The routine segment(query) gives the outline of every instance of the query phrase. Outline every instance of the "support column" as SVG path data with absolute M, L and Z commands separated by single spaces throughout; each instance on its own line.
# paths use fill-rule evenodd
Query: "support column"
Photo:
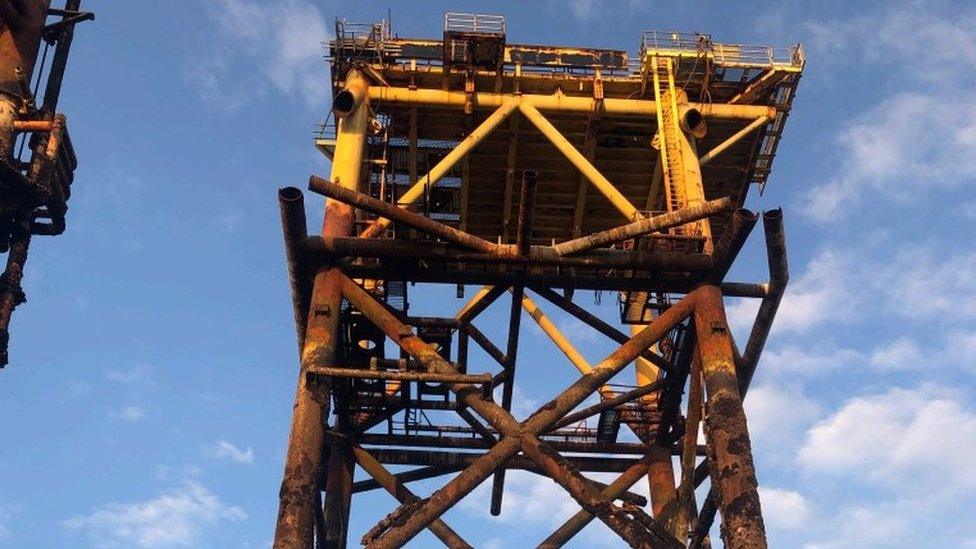
M 670 449 L 656 444 L 656 437 L 650 436 L 646 423 L 642 430 L 641 437 L 647 446 L 650 463 L 648 470 L 649 491 L 652 504 L 652 516 L 666 527 L 673 519 L 677 495 L 675 484 L 673 463 Z M 660 376 L 660 368 L 643 358 L 639 357 L 635 360 L 636 382 L 639 387 L 656 382 Z M 641 398 L 639 402 L 645 412 L 658 412 L 658 399 L 659 393 L 655 392 Z M 640 332 L 645 326 L 641 324 L 631 324 L 630 328 L 632 336 Z M 657 350 L 656 345 L 650 349 L 652 353 Z
M 700 297 L 694 315 L 702 373 L 707 396 L 706 435 L 708 439 L 710 469 L 713 489 L 717 489 L 719 498 L 718 506 L 723 518 L 722 535 L 725 546 L 731 549 L 754 549 L 767 547 L 750 441 L 736 374 L 731 340 L 720 289 L 712 284 L 698 288 Z
M 313 546 L 315 514 L 321 512 L 315 505 L 315 492 L 320 490 L 324 433 L 329 411 L 330 389 L 328 381 L 311 385 L 306 372 L 313 366 L 331 366 L 334 361 L 338 332 L 338 323 L 341 304 L 340 272 L 326 266 L 315 274 L 299 376 L 280 498 L 279 511 L 274 544 L 275 549 L 306 549 Z M 330 179 L 348 189 L 358 191 L 368 118 L 366 81 L 355 69 L 346 74 L 346 89 L 336 95 L 334 110 L 339 118 L 335 151 Z M 353 208 L 335 200 L 328 200 L 322 231 L 322 236 L 350 236 L 353 228 Z M 344 539 L 346 523 L 325 523 L 327 532 L 340 528 Z M 351 487 L 351 473 L 348 480 Z

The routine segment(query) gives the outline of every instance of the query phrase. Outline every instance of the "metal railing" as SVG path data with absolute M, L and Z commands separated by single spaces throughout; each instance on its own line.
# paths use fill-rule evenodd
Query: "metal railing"
M 778 47 L 755 45 L 717 43 L 712 41 L 711 35 L 699 33 L 684 33 L 672 31 L 643 31 L 641 39 L 640 56 L 642 60 L 646 55 L 658 53 L 666 55 L 685 54 L 692 56 L 705 55 L 712 57 L 717 65 L 729 67 L 753 67 L 757 66 L 802 67 L 804 60 L 804 53 L 801 45 L 786 47 Z
M 505 17 L 500 15 L 491 15 L 447 12 L 445 15 L 444 22 L 444 32 L 458 32 L 492 34 L 506 34 L 506 28 Z

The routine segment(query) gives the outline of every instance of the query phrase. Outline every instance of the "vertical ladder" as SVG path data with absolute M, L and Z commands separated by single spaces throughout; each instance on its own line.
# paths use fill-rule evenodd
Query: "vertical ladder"
M 682 138 L 677 105 L 677 96 L 674 79 L 673 61 L 670 57 L 652 56 L 654 94 L 658 124 L 658 138 L 662 163 L 666 211 L 671 212 L 686 207 L 687 199 L 685 194 L 684 173 L 680 142 Z M 683 227 L 672 228 L 672 234 L 683 234 Z

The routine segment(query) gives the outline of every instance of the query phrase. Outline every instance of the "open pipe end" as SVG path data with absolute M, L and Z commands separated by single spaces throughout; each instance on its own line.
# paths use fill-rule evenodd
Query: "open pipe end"
M 336 118 L 343 118 L 355 112 L 365 99 L 366 93 L 365 87 L 360 80 L 355 80 L 350 82 L 334 96 L 332 107 L 332 111 Z
M 289 203 L 298 202 L 303 200 L 303 193 L 299 188 L 290 186 L 281 188 L 278 191 L 278 195 L 279 201 Z
M 694 136 L 697 140 L 703 138 L 707 133 L 707 127 L 704 116 L 698 109 L 692 108 L 688 108 L 684 113 L 681 120 L 682 129 Z

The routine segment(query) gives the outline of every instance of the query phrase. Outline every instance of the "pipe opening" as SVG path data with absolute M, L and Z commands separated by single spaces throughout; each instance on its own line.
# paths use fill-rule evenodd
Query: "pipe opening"
M 332 109 L 336 117 L 340 118 L 346 116 L 352 112 L 357 105 L 357 100 L 356 95 L 348 89 L 343 89 L 334 97 Z
M 707 127 L 705 123 L 705 118 L 699 110 L 694 108 L 690 108 L 685 111 L 684 117 L 682 121 L 684 129 L 693 135 L 694 137 L 699 139 L 704 137 L 707 132 Z
M 284 187 L 279 189 L 278 194 L 279 200 L 286 202 L 295 202 L 301 200 L 303 197 L 302 192 L 299 188 L 293 187 Z

